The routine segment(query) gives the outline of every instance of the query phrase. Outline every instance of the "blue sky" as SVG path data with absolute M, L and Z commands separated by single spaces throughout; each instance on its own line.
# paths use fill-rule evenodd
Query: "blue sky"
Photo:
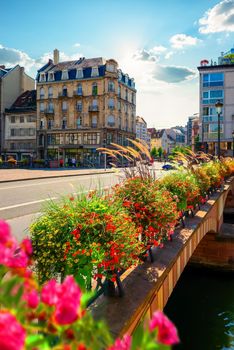
M 0 40 L 0 64 L 11 66 L 18 63 L 24 66 L 30 75 L 35 76 L 37 69 L 51 57 L 54 48 L 59 48 L 61 60 L 75 59 L 81 56 L 90 57 L 102 56 L 106 58 L 115 58 L 119 63 L 119 67 L 135 79 L 137 88 L 137 113 L 147 120 L 149 125 L 158 128 L 184 124 L 188 116 L 198 112 L 198 86 L 197 67 L 202 58 L 217 59 L 221 51 L 228 51 L 234 45 L 234 0 L 198 0 L 194 1 L 182 0 L 88 0 L 84 1 L 76 0 L 8 0 L 1 3 Z

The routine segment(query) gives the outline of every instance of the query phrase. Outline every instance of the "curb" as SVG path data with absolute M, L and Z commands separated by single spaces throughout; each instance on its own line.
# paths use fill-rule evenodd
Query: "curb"
M 73 177 L 78 176 L 95 175 L 111 173 L 115 173 L 115 171 L 107 170 L 108 171 L 98 172 L 91 173 L 73 174 L 58 175 L 46 176 L 42 176 L 27 178 L 16 179 L 8 180 L 0 180 L 0 183 L 7 183 L 12 182 L 27 181 L 31 180 L 46 179 L 54 178 L 65 177 Z

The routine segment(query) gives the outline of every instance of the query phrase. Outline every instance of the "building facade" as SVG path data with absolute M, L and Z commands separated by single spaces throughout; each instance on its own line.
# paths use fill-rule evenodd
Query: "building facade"
M 149 141 L 149 135 L 150 135 L 147 130 L 147 122 L 141 117 L 137 116 L 136 119 L 136 138 L 145 142 L 148 146 L 148 148 L 150 144 Z
M 186 145 L 191 146 L 192 144 L 192 137 L 193 125 L 193 121 L 195 120 L 199 120 L 199 115 L 197 112 L 196 114 L 192 114 L 194 115 L 188 117 L 187 128 L 187 134 L 186 141 Z
M 220 136 L 221 142 L 220 146 L 222 155 L 232 155 L 232 132 L 234 129 L 234 63 L 233 59 L 234 49 L 229 50 L 226 54 L 222 53 L 218 60 L 218 64 L 215 62 L 206 60 L 202 60 L 198 68 L 200 76 L 200 140 L 202 143 L 205 150 L 212 154 L 217 154 L 218 144 L 218 116 L 216 110 L 215 105 L 218 100 L 223 103 L 222 112 L 220 118 Z
M 4 139 L 3 145 L 4 153 L 3 155 L 6 160 L 8 156 L 12 156 L 17 160 L 29 159 L 27 160 L 30 161 L 36 157 L 36 90 L 30 90 L 32 91 L 27 91 L 20 95 L 14 103 L 9 109 L 5 109 L 4 118 L 5 122 Z
M 135 138 L 136 128 L 136 92 L 134 80 L 120 70 L 116 61 L 112 59 L 95 58 L 89 59 L 81 58 L 75 61 L 59 62 L 59 51 L 54 49 L 54 61 L 50 60 L 47 64 L 38 71 L 37 80 L 37 136 L 38 156 L 43 159 L 63 159 L 66 165 L 70 158 L 75 158 L 78 165 L 101 165 L 102 157 L 96 149 L 100 147 L 109 147 L 112 142 L 124 145 L 128 144 L 127 138 Z
M 31 90 L 35 89 L 35 83 L 34 79 L 30 77 L 25 73 L 24 68 L 17 65 L 12 68 L 6 68 L 3 64 L 0 67 L 0 154 L 3 154 L 5 152 L 4 145 L 4 136 L 6 127 L 4 117 L 5 109 L 11 107 L 14 102 L 24 91 Z

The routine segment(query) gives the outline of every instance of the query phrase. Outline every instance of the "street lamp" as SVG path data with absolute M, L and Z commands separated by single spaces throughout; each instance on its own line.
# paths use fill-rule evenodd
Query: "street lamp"
M 223 103 L 219 100 L 218 100 L 215 105 L 217 114 L 218 114 L 218 159 L 220 159 L 220 118 L 222 111 Z
M 234 129 L 232 132 L 232 137 L 233 141 L 232 139 L 232 145 L 233 157 L 234 159 Z

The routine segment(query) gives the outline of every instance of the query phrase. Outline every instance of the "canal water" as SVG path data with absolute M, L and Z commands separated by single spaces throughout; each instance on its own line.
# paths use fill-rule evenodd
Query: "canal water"
M 177 284 L 164 310 L 165 314 L 174 322 L 177 327 L 181 341 L 179 345 L 173 347 L 173 350 L 234 350 L 234 276 L 232 273 L 216 272 L 202 268 L 186 267 Z

